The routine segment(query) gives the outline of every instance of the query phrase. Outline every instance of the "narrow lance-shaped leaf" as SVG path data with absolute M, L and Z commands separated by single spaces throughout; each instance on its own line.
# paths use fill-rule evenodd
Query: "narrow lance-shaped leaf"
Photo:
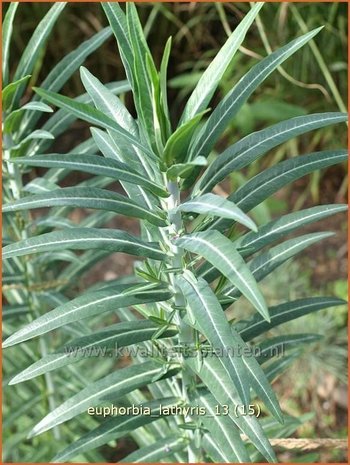
M 123 161 L 129 166 L 133 167 L 139 173 L 140 177 L 147 178 L 153 181 L 158 178 L 153 173 L 150 166 L 154 164 L 154 160 L 148 159 L 136 148 L 127 143 L 117 136 L 111 131 L 107 134 L 102 135 L 100 130 L 92 127 L 91 131 L 96 144 L 104 155 L 108 157 Z M 81 68 L 81 75 L 83 82 L 97 109 L 102 111 L 115 120 L 118 124 L 138 139 L 138 129 L 136 124 L 130 114 L 122 103 L 85 68 Z M 135 188 L 123 183 L 123 187 L 131 198 L 135 200 L 138 195 L 144 199 L 143 203 L 149 208 L 151 204 L 148 198 L 139 186 Z M 153 190 L 156 195 L 165 195 L 157 193 Z M 144 171 L 147 176 L 142 176 Z M 139 183 L 140 187 L 144 183 Z
M 131 322 L 120 323 L 103 329 L 103 331 L 95 332 L 91 335 L 85 336 L 71 341 L 53 353 L 47 355 L 22 371 L 11 380 L 9 384 L 14 384 L 28 380 L 45 373 L 79 361 L 87 357 L 93 357 L 97 354 L 105 354 L 107 349 L 114 349 L 116 358 L 118 355 L 118 349 L 147 340 L 150 340 L 155 332 L 160 328 L 160 326 L 148 320 L 140 320 L 130 323 Z M 170 337 L 176 335 L 177 331 L 174 326 L 170 327 L 160 334 L 160 338 Z M 114 299 L 115 306 L 118 300 Z M 110 308 L 109 302 L 107 307 Z
M 124 129 L 116 122 L 102 112 L 89 105 L 82 103 L 70 98 L 44 90 L 45 89 L 34 88 L 35 92 L 43 98 L 54 105 L 67 110 L 74 114 L 77 117 L 90 123 L 116 132 L 121 139 L 139 148 L 144 153 L 148 155 L 151 159 L 155 157 L 153 153 L 145 145 L 140 143 L 138 139 L 130 133 Z
M 257 232 L 250 232 L 233 241 L 234 246 L 243 257 L 248 257 L 263 247 L 281 238 L 299 228 L 334 214 L 347 210 L 347 205 L 337 204 L 333 205 L 325 205 L 314 207 L 285 215 L 259 227 Z M 218 275 L 217 271 L 214 266 L 207 262 L 197 268 L 196 274 L 202 277 L 209 282 L 215 279 Z
M 257 359 L 253 355 L 242 357 L 242 359 L 248 372 L 252 388 L 258 396 L 264 403 L 269 410 L 277 420 L 281 423 L 284 421 L 283 414 L 276 396 L 267 379 L 263 370 L 260 366 Z M 232 334 L 236 336 L 234 328 L 232 328 Z M 241 340 L 241 344 L 243 344 L 243 340 Z
M 202 435 L 201 445 L 202 449 L 206 454 L 212 461 L 214 463 L 231 463 L 231 461 L 225 454 L 222 449 L 217 442 L 213 437 L 211 433 L 207 432 Z
M 161 103 L 164 115 L 165 121 L 165 127 L 167 132 L 167 136 L 170 137 L 171 131 L 171 126 L 169 110 L 168 106 L 167 91 L 167 69 L 171 50 L 172 38 L 170 37 L 167 41 L 165 46 L 161 63 L 160 68 L 159 79 L 161 95 Z
M 256 175 L 235 192 L 227 198 L 232 201 L 246 213 L 283 187 L 300 178 L 315 171 L 343 162 L 347 160 L 348 155 L 346 150 L 327 150 L 329 151 L 317 152 L 300 156 L 281 162 L 274 166 Z M 211 223 L 209 227 L 223 231 L 233 223 L 223 219 Z
M 192 200 L 189 200 L 177 207 L 177 211 L 189 212 L 193 212 L 206 215 L 232 219 L 246 226 L 254 231 L 257 231 L 257 227 L 253 221 L 241 210 L 232 202 L 218 195 L 208 193 Z
M 191 158 L 198 155 L 208 156 L 219 137 L 229 123 L 248 98 L 264 79 L 268 76 L 285 60 L 321 30 L 321 27 L 298 38 L 283 47 L 272 53 L 248 71 L 222 101 L 216 108 L 199 134 L 191 149 Z
M 229 376 L 226 370 L 217 357 L 211 356 L 203 359 L 200 369 L 197 365 L 193 357 L 188 357 L 185 361 L 186 365 L 190 367 L 192 371 L 198 375 L 206 387 L 221 405 L 228 405 L 231 407 L 229 413 L 230 417 L 233 421 L 240 429 L 251 441 L 254 446 L 260 451 L 267 460 L 272 462 L 276 461 L 275 455 L 271 446 L 264 432 L 261 427 L 257 418 L 253 416 L 237 415 L 233 415 L 237 405 L 242 405 L 240 400 L 237 395 L 236 391 L 230 382 Z
M 145 136 L 152 147 L 155 148 L 154 110 L 152 104 L 153 97 L 152 90 L 152 80 L 147 68 L 147 61 L 149 62 L 152 72 L 156 75 L 156 69 L 145 38 L 135 5 L 128 2 L 126 5 L 126 17 L 130 43 L 133 56 L 132 70 L 133 74 L 134 90 L 134 99 L 140 121 L 145 130 Z
M 89 55 L 90 55 L 96 50 L 111 36 L 112 32 L 111 28 L 106 27 L 87 40 L 83 42 L 74 50 L 66 55 L 49 73 L 41 84 L 41 87 L 50 91 L 58 92 L 74 73 Z M 24 130 L 29 127 L 33 127 L 38 120 L 38 115 L 31 114 L 27 117 L 24 124 Z M 32 102 L 37 100 L 39 98 L 37 95 L 33 97 Z
M 250 180 L 243 186 L 230 196 L 230 200 L 235 201 L 240 208 L 244 211 L 248 211 L 260 203 L 285 185 L 303 176 L 319 169 L 328 167 L 346 160 L 348 155 L 346 150 L 329 150 L 296 157 L 282 162 L 260 173 Z
M 13 28 L 13 23 L 17 8 L 19 4 L 18 2 L 11 2 L 6 13 L 3 23 L 2 28 L 2 72 L 3 88 L 8 84 L 9 72 L 9 67 L 10 45 Z
M 66 4 L 65 2 L 59 2 L 54 4 L 40 22 L 36 28 L 25 49 L 22 54 L 13 79 L 17 80 L 26 75 L 31 74 L 39 56 L 45 45 L 54 25 Z M 13 101 L 14 106 L 16 107 L 25 90 L 25 86 L 21 85 L 16 91 Z
M 288 44 L 272 53 L 252 68 L 242 77 L 238 83 L 216 108 L 211 115 L 193 144 L 191 151 L 191 158 L 198 156 L 208 156 L 211 150 L 228 124 L 253 92 L 278 66 L 317 34 L 323 28 L 318 28 L 292 41 Z
M 19 343 L 75 321 L 93 316 L 102 312 L 106 312 L 127 306 L 150 302 L 155 302 L 169 299 L 172 295 L 166 285 L 142 284 L 134 285 L 117 285 L 93 292 L 87 293 L 59 306 L 55 309 L 41 316 L 8 338 L 3 345 L 5 347 Z
M 127 21 L 125 15 L 123 11 L 118 3 L 102 2 L 102 7 L 110 24 L 117 42 L 119 50 L 124 67 L 128 80 L 132 86 L 134 92 L 134 77 L 132 72 L 133 62 L 133 54 L 128 33 Z
M 257 282 L 260 281 L 279 266 L 295 255 L 303 250 L 307 247 L 319 241 L 328 238 L 334 234 L 330 232 L 324 232 L 322 233 L 312 233 L 297 237 L 284 242 L 272 248 L 253 259 L 248 264 L 250 270 Z M 225 295 L 228 295 L 233 298 L 240 297 L 241 293 L 236 286 L 228 286 L 221 292 Z
M 199 112 L 205 109 L 209 103 L 225 71 L 232 60 L 239 47 L 242 43 L 249 28 L 262 7 L 264 3 L 256 3 L 239 24 L 202 75 L 196 87 L 187 102 L 180 122 L 185 122 L 194 117 Z
M 231 241 L 220 233 L 216 231 L 205 231 L 207 232 L 196 233 L 186 236 L 180 238 L 175 241 L 176 245 L 189 251 L 200 255 L 215 266 L 231 282 L 241 290 L 241 291 L 260 313 L 267 319 L 269 319 L 268 311 L 266 304 L 253 276 L 241 256 L 235 249 Z
M 250 459 L 243 441 L 241 438 L 239 430 L 230 417 L 217 414 L 217 402 L 213 396 L 207 391 L 203 389 L 199 389 L 197 392 L 198 394 L 195 399 L 198 404 L 204 407 L 207 414 L 199 417 L 203 422 L 205 428 L 208 429 L 210 434 L 223 454 L 227 463 L 246 463 L 250 462 Z
M 138 131 L 136 123 L 126 108 L 116 95 L 115 95 L 106 87 L 93 75 L 83 66 L 80 69 L 80 76 L 87 93 L 89 94 L 97 109 L 101 111 L 116 121 L 119 125 L 132 134 L 137 137 Z
M 27 239 L 18 242 L 4 247 L 3 252 L 3 259 L 35 253 L 47 251 L 68 249 L 77 250 L 101 249 L 111 252 L 123 252 L 155 259 L 162 260 L 165 258 L 165 254 L 160 250 L 158 244 L 150 242 L 148 243 L 121 230 L 86 228 L 76 228 L 68 230 L 56 231 Z
M 11 212 L 45 207 L 62 206 L 68 206 L 80 208 L 88 208 L 111 211 L 125 215 L 146 220 L 158 226 L 166 226 L 166 221 L 157 213 L 149 210 L 141 206 L 127 197 L 117 193 L 110 191 L 92 187 L 68 187 L 26 197 L 19 200 L 8 204 L 3 207 L 3 212 Z
M 70 112 L 63 109 L 60 109 L 53 114 L 43 125 L 43 129 L 48 130 L 56 136 L 63 133 L 76 119 L 76 115 L 75 115 Z M 117 94 L 129 91 L 130 90 L 130 86 L 127 81 L 120 81 L 106 84 L 106 86 L 113 92 Z M 32 149 L 32 153 L 43 153 L 47 149 L 49 145 L 42 143 L 38 143 L 36 147 Z M 91 99 L 87 93 L 86 93 L 74 98 L 74 100 L 84 103 L 91 103 Z M 78 147 L 86 142 L 85 140 L 83 143 L 78 145 Z M 96 154 L 96 151 L 91 153 Z M 76 151 L 75 148 L 72 152 Z
M 137 406 L 145 412 L 150 408 L 151 414 L 138 415 L 130 414 L 119 416 L 115 416 L 105 421 L 99 426 L 93 429 L 75 441 L 54 457 L 52 462 L 57 463 L 65 462 L 76 455 L 95 448 L 107 443 L 111 440 L 116 440 L 143 426 L 147 425 L 162 418 L 161 409 L 178 405 L 181 405 L 182 400 L 175 397 L 169 398 L 160 398 Z
M 251 254 L 301 227 L 338 213 L 347 211 L 347 205 L 339 204 L 333 204 L 313 207 L 303 210 L 285 215 L 266 224 L 260 227 L 257 232 L 253 232 L 246 234 L 234 242 L 242 255 Z
M 316 311 L 335 306 L 345 305 L 347 301 L 333 297 L 315 297 L 311 298 L 299 299 L 290 302 L 286 302 L 269 308 L 269 312 L 271 320 L 269 323 L 258 314 L 256 314 L 248 320 L 243 320 L 234 325 L 235 330 L 238 331 L 243 340 L 249 341 L 262 334 L 279 325 Z
M 234 144 L 217 157 L 207 170 L 193 190 L 192 196 L 196 196 L 201 193 L 209 191 L 217 184 L 227 177 L 231 173 L 239 170 L 252 163 L 273 148 L 297 136 L 319 128 L 338 123 L 347 121 L 348 115 L 343 113 L 329 112 L 297 117 L 281 122 L 262 130 L 250 134 Z
M 37 129 L 30 133 L 17 144 L 11 147 L 11 156 L 16 157 L 14 156 L 18 156 L 18 153 L 27 145 L 30 140 L 42 139 L 47 140 L 53 140 L 54 136 L 50 133 L 47 131 L 41 129 Z
M 276 397 L 267 381 L 263 372 L 259 365 L 253 357 L 249 355 L 245 356 L 243 351 L 248 349 L 244 342 L 235 330 L 230 328 L 221 307 L 218 303 L 217 298 L 207 283 L 203 280 L 196 281 L 193 275 L 186 271 L 181 279 L 177 281 L 180 288 L 185 295 L 192 318 L 195 320 L 201 331 L 208 340 L 215 350 L 219 350 L 223 353 L 223 357 L 219 359 L 225 367 L 245 405 L 249 405 L 249 392 L 246 391 L 251 385 L 255 391 L 264 402 L 271 412 L 282 422 L 282 414 Z
M 244 404 L 249 404 L 250 400 L 250 385 L 243 362 L 239 356 L 233 357 L 231 349 L 233 348 L 237 353 L 240 348 L 238 341 L 233 338 L 228 322 L 220 305 L 215 295 L 208 285 L 204 280 L 196 280 L 194 276 L 189 272 L 185 272 L 184 275 L 177 279 L 177 284 L 186 298 L 188 307 L 192 316 L 202 332 L 212 346 L 214 350 L 219 350 L 224 353 L 228 348 L 228 353 L 221 358 L 222 363 L 228 372 Z
M 256 360 L 261 364 L 262 364 L 276 356 L 280 356 L 284 354 L 285 350 L 289 349 L 293 349 L 297 348 L 302 345 L 317 342 L 323 337 L 317 334 L 301 333 L 303 334 L 290 334 L 279 336 L 272 338 L 266 339 L 260 344 L 255 348 L 259 350 L 259 355 Z
M 42 433 L 84 412 L 87 408 L 107 402 L 112 399 L 114 400 L 140 387 L 148 384 L 152 382 L 156 375 L 161 375 L 163 371 L 163 365 L 152 361 L 120 369 L 91 384 L 67 400 L 41 420 L 33 429 L 29 435 L 31 437 Z M 164 373 L 164 377 L 171 376 L 172 372 Z

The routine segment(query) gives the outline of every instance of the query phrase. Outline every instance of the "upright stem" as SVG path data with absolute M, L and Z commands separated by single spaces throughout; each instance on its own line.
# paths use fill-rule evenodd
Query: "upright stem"
M 20 172 L 17 166 L 9 161 L 9 151 L 4 150 L 3 155 L 4 160 L 6 163 L 9 176 L 9 187 L 11 191 L 13 199 L 17 200 L 21 198 L 22 180 Z M 35 270 L 32 264 L 29 260 L 24 259 L 24 266 L 25 282 L 27 287 L 26 298 L 27 296 L 28 305 L 37 319 L 40 315 L 37 297 L 29 290 L 33 283 L 33 279 L 35 275 Z M 48 403 L 51 411 L 55 409 L 56 406 L 54 396 L 54 386 L 51 374 L 48 372 L 44 374 L 45 383 L 46 381 Z M 42 357 L 46 356 L 48 352 L 46 343 L 43 337 L 39 337 L 39 350 Z M 19 238 L 20 239 L 24 240 L 28 238 L 28 234 L 27 230 L 21 223 L 18 230 Z M 58 427 L 54 427 L 53 431 L 55 439 L 60 440 L 60 433 Z
M 170 232 L 170 239 L 179 235 L 183 227 L 181 212 L 172 212 L 180 203 L 180 190 L 177 182 L 169 181 L 167 186 L 170 193 L 171 194 L 168 200 L 169 219 L 171 223 Z M 178 319 L 179 333 L 179 342 L 180 346 L 190 347 L 194 348 L 194 338 L 193 329 L 183 321 L 183 320 L 179 315 Z M 190 399 L 189 392 L 195 381 L 195 377 L 189 369 L 183 365 L 182 372 L 182 390 L 183 398 L 190 404 Z M 182 270 L 183 266 L 183 252 L 181 248 L 172 245 L 172 251 L 174 255 L 172 262 L 172 267 L 176 270 Z M 190 446 L 188 459 L 189 463 L 198 463 L 198 452 L 194 447 Z M 177 291 L 175 294 L 175 307 L 184 307 L 185 303 L 183 295 Z M 170 274 L 170 282 L 176 290 L 175 281 L 175 276 L 178 271 Z M 192 420 L 188 417 L 184 417 L 184 422 L 189 422 Z M 193 432 L 189 431 L 192 439 L 193 437 Z

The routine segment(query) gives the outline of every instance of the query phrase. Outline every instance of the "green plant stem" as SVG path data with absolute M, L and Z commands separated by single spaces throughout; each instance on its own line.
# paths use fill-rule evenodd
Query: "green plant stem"
M 22 180 L 18 166 L 10 162 L 9 161 L 9 151 L 4 150 L 3 155 L 4 160 L 6 163 L 9 176 L 9 186 L 12 194 L 13 200 L 17 200 L 21 198 Z M 36 275 L 36 271 L 32 263 L 28 260 L 24 259 L 24 269 L 25 281 L 27 289 L 27 297 L 28 305 L 37 319 L 40 316 L 38 300 L 34 294 L 29 290 L 33 283 L 33 279 Z M 50 372 L 46 372 L 44 376 L 47 390 L 47 398 L 49 407 L 51 411 L 57 407 L 54 398 L 54 386 Z M 43 337 L 39 337 L 39 348 L 41 357 L 45 357 L 48 353 L 46 343 Z M 23 223 L 19 221 L 19 225 L 18 235 L 21 240 L 24 240 L 28 238 L 28 232 Z M 60 439 L 60 433 L 57 426 L 53 430 L 54 437 L 58 440 Z
M 179 212 L 174 213 L 173 211 L 180 203 L 180 191 L 178 183 L 179 182 L 169 181 L 167 186 L 170 193 L 170 196 L 168 200 L 169 219 L 171 223 L 170 232 L 170 239 L 179 235 L 183 227 L 181 213 Z M 183 319 L 179 315 L 179 345 L 183 347 L 194 347 L 194 338 L 193 329 L 183 321 Z M 182 394 L 187 403 L 190 404 L 190 398 L 189 391 L 195 382 L 195 378 L 191 371 L 187 368 L 183 366 L 182 371 Z M 182 249 L 174 246 L 172 246 L 173 257 L 171 266 L 176 269 L 182 270 L 183 266 L 183 253 Z M 195 447 L 190 446 L 188 450 L 188 459 L 189 463 L 196 463 L 199 461 L 198 456 L 198 452 Z M 183 308 L 185 305 L 184 297 L 181 293 L 177 292 L 175 294 L 175 307 Z M 175 289 L 175 274 L 171 272 L 170 277 L 171 283 Z M 191 418 L 184 416 L 184 422 L 190 422 Z M 190 439 L 193 439 L 193 431 L 188 431 Z

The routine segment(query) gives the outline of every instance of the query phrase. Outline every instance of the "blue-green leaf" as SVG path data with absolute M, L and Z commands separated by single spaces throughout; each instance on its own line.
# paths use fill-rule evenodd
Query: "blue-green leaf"
M 164 188 L 149 180 L 132 169 L 126 164 L 116 160 L 93 155 L 74 153 L 68 154 L 54 154 L 36 155 L 28 158 L 24 157 L 13 160 L 13 162 L 33 166 L 52 168 L 61 168 L 80 171 L 112 178 L 120 181 L 124 181 L 141 186 L 159 196 L 168 198 L 169 194 Z
M 238 341 L 232 335 L 230 327 L 223 311 L 215 295 L 206 282 L 201 279 L 197 281 L 191 273 L 187 271 L 178 278 L 176 282 L 186 299 L 188 308 L 191 313 L 194 320 L 203 334 L 208 340 L 214 350 L 218 349 L 223 352 L 228 348 L 233 348 L 238 353 L 240 346 L 240 337 Z M 226 356 L 226 354 L 220 359 L 230 376 L 244 404 L 249 404 L 250 398 L 249 391 L 250 387 L 243 362 L 239 356 L 234 357 L 230 350 Z
M 194 233 L 180 238 L 175 241 L 176 245 L 189 251 L 200 255 L 215 266 L 227 279 L 241 290 L 241 291 L 260 313 L 268 320 L 269 316 L 266 304 L 253 276 L 241 256 L 235 249 L 231 241 L 227 238 L 217 231 L 206 231 L 199 233 Z
M 116 399 L 140 387 L 152 382 L 153 378 L 157 375 L 162 375 L 163 367 L 161 364 L 150 361 L 144 363 L 120 369 L 89 385 L 63 403 L 44 418 L 35 426 L 29 435 L 31 437 L 42 433 L 78 415 L 83 412 L 88 408 L 102 403 L 106 403 L 109 399 Z M 166 372 L 163 377 L 168 377 Z
M 52 330 L 76 321 L 93 316 L 102 312 L 106 312 L 127 306 L 150 302 L 155 302 L 169 299 L 171 294 L 166 285 L 144 284 L 134 284 L 125 285 L 123 284 L 111 286 L 105 289 L 87 293 L 59 306 L 53 310 L 39 317 L 35 320 L 9 337 L 4 343 L 2 347 L 7 347 L 27 340 Z
M 271 320 L 269 323 L 258 314 L 256 314 L 248 320 L 244 320 L 239 322 L 233 326 L 239 333 L 243 340 L 249 341 L 262 334 L 279 325 L 303 316 L 307 314 L 327 308 L 336 306 L 345 305 L 347 301 L 333 297 L 312 297 L 314 298 L 298 299 L 290 302 L 286 302 L 269 308 L 269 312 Z
M 57 231 L 26 239 L 4 247 L 3 252 L 3 259 L 35 253 L 44 252 L 54 250 L 63 250 L 67 249 L 78 250 L 101 249 L 105 251 L 114 252 L 123 252 L 155 259 L 161 260 L 165 258 L 165 254 L 160 249 L 158 244 L 150 242 L 148 243 L 121 230 L 85 228 L 75 228 L 61 231 Z
M 252 133 L 231 146 L 218 156 L 210 166 L 193 190 L 193 196 L 199 195 L 204 192 L 207 192 L 224 179 L 231 173 L 239 170 L 252 163 L 273 148 L 292 138 L 310 131 L 316 129 L 341 122 L 345 122 L 349 115 L 342 113 L 321 113 L 306 116 L 296 117 L 279 123 L 262 130 Z
M 163 459 L 173 454 L 178 451 L 180 451 L 186 447 L 188 443 L 188 439 L 184 437 L 175 434 L 173 436 L 163 439 L 159 440 L 153 444 L 139 449 L 120 460 L 120 463 L 153 463 L 158 462 Z
M 65 462 L 72 457 L 105 444 L 110 441 L 118 439 L 143 426 L 148 425 L 152 422 L 162 418 L 161 409 L 178 405 L 180 405 L 182 401 L 174 396 L 169 398 L 161 398 L 148 402 L 143 403 L 142 405 L 136 406 L 145 412 L 150 408 L 151 414 L 140 415 L 128 414 L 120 416 L 113 416 L 102 423 L 98 426 L 75 441 L 54 457 L 53 462 L 58 463 Z
M 13 23 L 17 8 L 19 4 L 18 2 L 11 2 L 9 6 L 3 21 L 2 30 L 2 73 L 3 87 L 7 86 L 9 78 L 9 63 L 10 49 L 10 45 L 13 29 Z
M 316 35 L 322 28 L 318 28 L 299 37 L 288 44 L 272 53 L 248 71 L 240 80 L 237 84 L 226 96 L 213 112 L 200 132 L 191 149 L 191 158 L 198 156 L 208 156 L 211 150 L 226 127 L 241 107 L 258 86 L 282 63 Z
M 177 208 L 177 211 L 189 212 L 193 212 L 206 215 L 211 217 L 212 216 L 232 219 L 246 226 L 256 232 L 257 231 L 257 227 L 253 221 L 232 202 L 220 196 L 209 193 L 183 203 Z
M 186 122 L 194 117 L 198 113 L 206 108 L 210 101 L 224 73 L 244 39 L 246 34 L 258 13 L 264 4 L 263 2 L 256 3 L 239 24 L 202 75 L 193 92 L 187 102 L 180 122 Z
M 38 57 L 42 51 L 55 24 L 59 16 L 66 5 L 66 2 L 59 2 L 54 4 L 37 26 L 31 38 L 28 42 L 26 47 L 22 54 L 13 79 L 17 80 L 27 75 L 32 73 Z M 25 90 L 25 86 L 21 85 L 17 89 L 14 96 L 13 101 L 14 106 L 16 107 Z
M 40 88 L 34 88 L 35 92 L 43 98 L 54 105 L 67 110 L 74 114 L 77 117 L 90 123 L 114 131 L 123 140 L 139 148 L 144 153 L 154 159 L 154 155 L 144 144 L 140 143 L 138 139 L 129 132 L 124 129 L 115 121 L 103 113 L 103 112 L 96 109 L 89 105 L 79 102 L 76 100 L 50 92 Z
M 16 384 L 33 378 L 45 373 L 70 364 L 78 362 L 85 358 L 100 355 L 107 354 L 106 350 L 114 349 L 115 353 L 115 357 L 117 357 L 119 348 L 124 347 L 144 341 L 151 340 L 154 333 L 159 329 L 159 325 L 147 320 L 140 320 L 132 322 L 124 322 L 104 328 L 103 331 L 97 331 L 92 334 L 75 339 L 66 344 L 52 353 L 45 356 L 22 371 L 11 380 L 8 384 Z M 169 326 L 161 333 L 160 338 L 170 337 L 176 335 L 177 331 L 174 326 Z M 112 305 L 118 306 L 116 296 L 114 296 L 113 300 L 107 304 L 106 309 L 111 308 Z M 115 292 L 117 288 L 110 289 Z M 63 313 L 65 309 L 61 307 Z
M 166 222 L 164 216 L 163 218 L 156 212 L 151 211 L 128 198 L 120 194 L 110 191 L 92 187 L 67 187 L 44 193 L 28 196 L 7 204 L 3 208 L 3 213 L 7 212 L 20 211 L 45 207 L 66 206 L 77 208 L 88 208 L 101 210 L 112 211 L 128 216 L 146 220 L 158 226 L 166 226 Z

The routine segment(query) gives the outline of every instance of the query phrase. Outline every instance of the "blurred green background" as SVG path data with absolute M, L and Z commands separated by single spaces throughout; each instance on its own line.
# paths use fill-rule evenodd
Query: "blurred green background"
M 307 31 L 324 24 L 323 31 L 268 79 L 250 99 L 231 124 L 217 149 L 218 154 L 225 147 L 249 133 L 290 117 L 317 112 L 346 110 L 347 90 L 347 3 L 267 3 L 261 11 L 259 19 L 248 32 L 244 45 L 237 54 L 225 75 L 213 104 L 232 87 L 249 68 L 269 52 Z M 292 415 L 298 416 L 306 412 L 316 412 L 297 433 L 296 437 L 346 437 L 347 413 L 347 332 L 347 309 L 342 307 L 304 317 L 290 326 L 271 333 L 313 331 L 327 335 L 322 340 L 307 347 L 303 356 L 276 385 L 283 409 Z M 213 57 L 250 7 L 248 3 L 144 3 L 137 5 L 155 61 L 159 64 L 168 35 L 174 36 L 169 72 L 170 83 L 169 98 L 173 123 L 180 116 L 186 98 Z M 336 295 L 343 298 L 347 297 L 346 215 L 339 215 L 310 227 L 308 231 L 327 229 L 336 231 L 337 235 L 312 248 L 300 258 L 284 265 L 279 271 L 263 282 L 263 291 L 270 299 L 280 300 L 320 294 Z M 303 178 L 254 210 L 255 220 L 260 224 L 285 212 L 323 203 L 346 202 L 347 190 L 346 166 L 336 166 L 322 172 Z M 59 19 L 36 72 L 32 76 L 31 85 L 39 85 L 49 70 L 67 53 L 108 24 L 98 3 L 69 4 Z M 285 143 L 251 166 L 243 173 L 235 174 L 219 186 L 218 191 L 223 194 L 239 186 L 244 179 L 283 159 L 314 151 L 347 146 L 347 133 L 345 124 L 319 130 Z M 33 2 L 21 4 L 16 15 L 11 60 L 13 70 L 35 27 L 51 4 Z M 115 40 L 112 36 L 84 65 L 104 83 L 125 78 Z M 339 462 L 347 460 L 342 451 L 332 450 L 319 451 L 308 454 L 280 450 L 279 461 Z M 85 123 L 77 122 L 57 143 L 57 151 L 63 152 L 81 141 L 88 133 Z M 61 91 L 64 95 L 76 96 L 84 91 L 77 72 Z M 132 101 L 127 94 L 124 99 L 132 111 Z

